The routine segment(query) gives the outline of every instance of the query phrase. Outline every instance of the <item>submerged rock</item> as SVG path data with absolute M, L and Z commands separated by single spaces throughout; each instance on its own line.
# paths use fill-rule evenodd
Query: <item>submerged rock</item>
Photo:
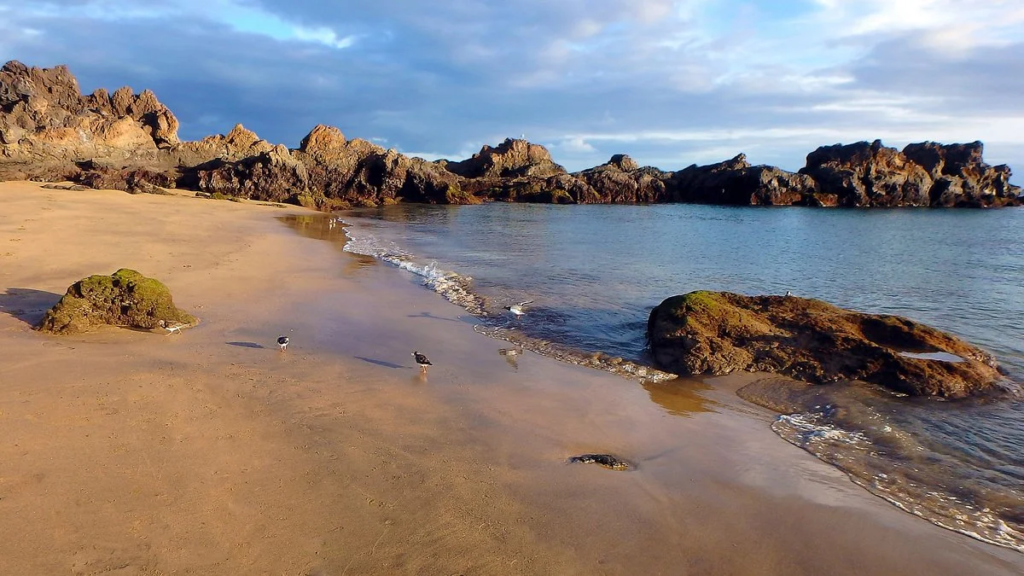
M 622 471 L 630 469 L 631 465 L 627 462 L 615 456 L 607 454 L 584 454 L 569 458 L 568 463 L 592 463 L 597 464 L 609 469 Z
M 109 276 L 95 275 L 83 279 L 73 284 L 57 304 L 47 312 L 39 327 L 41 331 L 57 334 L 72 334 L 84 332 L 101 325 L 108 325 L 149 329 L 156 328 L 163 322 L 191 326 L 198 322 L 195 317 L 175 307 L 169 289 L 162 283 L 130 269 L 121 269 Z
M 777 373 L 816 384 L 859 379 L 908 395 L 959 398 L 996 390 L 1003 379 L 993 355 L 941 331 L 899 316 L 865 314 L 843 309 L 818 300 L 786 296 L 745 296 L 723 292 L 700 291 L 668 298 L 652 310 L 648 324 L 648 336 L 655 361 L 662 368 L 684 375 L 721 375 L 740 370 Z M 961 363 L 907 356 L 906 352 L 942 352 L 961 358 Z

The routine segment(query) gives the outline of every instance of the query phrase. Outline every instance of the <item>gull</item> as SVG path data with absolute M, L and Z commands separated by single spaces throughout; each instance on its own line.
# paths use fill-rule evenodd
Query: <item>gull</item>
M 422 354 L 415 350 L 411 355 L 415 358 L 415 362 L 420 366 L 423 373 L 426 373 L 427 367 L 433 365 L 430 361 L 426 356 Z
M 533 302 L 533 300 L 528 300 L 519 303 L 504 307 L 504 309 L 509 311 L 517 318 L 525 314 L 523 307 L 524 306 Z
M 791 297 L 793 296 L 791 292 L 792 291 L 787 291 L 785 295 L 787 297 Z
M 181 322 L 175 321 L 168 321 L 160 320 L 158 323 L 159 326 L 167 331 L 168 335 L 176 333 L 181 333 L 180 331 L 183 327 L 187 327 L 187 324 Z
M 281 336 L 276 340 L 279 346 L 281 351 L 285 351 L 290 341 L 289 337 L 285 336 Z

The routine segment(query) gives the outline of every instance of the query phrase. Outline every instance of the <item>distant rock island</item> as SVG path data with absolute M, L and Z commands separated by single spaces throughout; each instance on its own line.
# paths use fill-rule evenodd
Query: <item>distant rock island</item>
M 936 207 L 996 207 L 1021 205 L 1021 188 L 1010 184 L 1011 168 L 984 163 L 982 142 L 945 145 L 929 142 L 908 145 L 901 152 L 878 141 L 820 147 L 808 155 L 806 165 L 797 174 L 769 166 L 751 166 L 743 154 L 717 164 L 687 167 L 675 172 L 640 166 L 627 155 L 618 154 L 602 165 L 571 174 L 554 161 L 545 147 L 511 138 L 494 147 L 485 146 L 471 158 L 457 162 L 411 158 L 360 139 L 347 139 L 339 129 L 318 124 L 295 149 L 269 143 L 238 124 L 230 133 L 188 142 L 178 140 L 178 119 L 149 89 L 137 94 L 125 86 L 111 94 L 102 88 L 85 97 L 66 65 L 43 70 L 12 61 L 0 68 L 0 180 L 72 181 L 89 187 L 144 192 L 157 188 L 179 188 L 258 200 L 291 202 L 324 210 L 398 203 L 472 204 L 489 201 L 592 204 L 597 203 L 677 203 L 867 207 L 931 206 Z

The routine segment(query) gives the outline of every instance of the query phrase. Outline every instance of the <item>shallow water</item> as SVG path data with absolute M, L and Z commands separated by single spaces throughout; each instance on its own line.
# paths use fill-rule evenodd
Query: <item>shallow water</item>
M 485 329 L 530 343 L 545 342 L 554 349 L 606 354 L 605 359 L 645 362 L 644 331 L 649 310 L 668 296 L 700 289 L 724 290 L 746 294 L 782 294 L 788 291 L 865 312 L 899 314 L 951 332 L 993 352 L 1016 382 L 1024 377 L 1024 252 L 1017 237 L 1024 224 L 1023 210 L 847 210 L 738 208 L 683 205 L 635 206 L 570 206 L 496 204 L 470 207 L 400 206 L 346 214 L 351 251 L 383 257 L 426 278 L 431 287 L 484 318 Z M 794 396 L 769 388 L 747 398 L 794 413 L 780 418 L 773 427 L 779 435 L 847 471 L 856 482 L 903 508 L 942 525 L 1005 546 L 1024 549 L 1024 404 L 1019 402 L 951 403 L 902 398 L 874 390 L 827 389 L 828 398 Z M 524 318 L 514 319 L 502 306 L 533 299 Z

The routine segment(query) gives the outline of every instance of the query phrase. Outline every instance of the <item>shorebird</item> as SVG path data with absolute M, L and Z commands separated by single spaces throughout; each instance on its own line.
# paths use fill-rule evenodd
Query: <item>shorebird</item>
M 523 308 L 524 306 L 533 302 L 533 300 L 529 300 L 522 302 L 504 307 L 504 309 L 509 311 L 517 318 L 518 318 L 526 313 Z
M 791 297 L 793 296 L 791 292 L 789 291 L 787 291 L 785 295 L 787 297 Z
M 285 336 L 281 336 L 276 340 L 279 346 L 281 351 L 285 351 L 290 341 L 289 337 Z
M 161 320 L 157 323 L 160 327 L 167 331 L 168 335 L 175 333 L 181 333 L 181 328 L 189 326 L 186 324 L 181 322 L 175 321 L 167 321 Z
M 426 373 L 427 367 L 433 365 L 430 361 L 426 356 L 422 354 L 415 350 L 411 355 L 415 358 L 415 362 L 420 366 L 423 373 Z

